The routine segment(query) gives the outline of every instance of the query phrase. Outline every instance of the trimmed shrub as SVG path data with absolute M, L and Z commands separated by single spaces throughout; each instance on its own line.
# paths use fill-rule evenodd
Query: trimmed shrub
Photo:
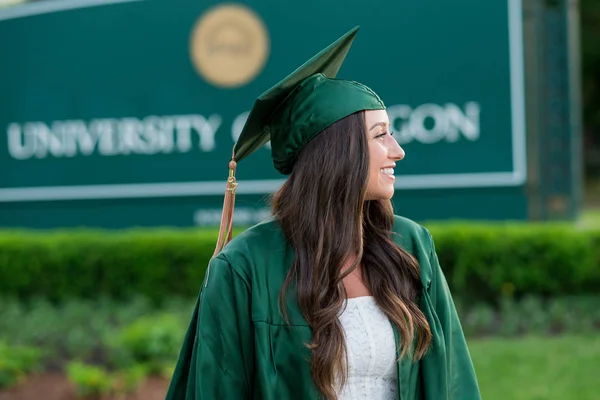
M 29 232 L 25 231 L 0 233 L 0 294 L 26 300 L 36 297 L 43 297 L 53 301 L 71 298 L 96 298 L 102 296 L 118 299 L 141 295 L 159 303 L 173 296 L 196 297 L 216 242 L 217 232 L 213 230 L 181 229 L 155 229 L 151 230 L 100 231 L 77 230 L 52 232 Z M 507 295 L 519 298 L 525 295 L 556 296 L 598 292 L 600 288 L 600 230 L 579 230 L 570 225 L 558 224 L 498 223 L 490 224 L 458 223 L 426 224 L 434 237 L 439 259 L 453 293 L 467 300 L 481 300 L 489 303 Z
M 119 299 L 127 299 L 133 296 L 141 295 L 157 302 L 172 295 L 195 296 L 201 284 L 208 263 L 213 252 L 217 234 L 212 231 L 182 230 L 131 230 L 118 232 L 108 231 L 73 230 L 52 232 L 9 232 L 0 234 L 0 293 L 5 296 L 15 296 L 21 299 L 44 297 L 52 301 L 70 298 L 93 298 L 104 296 Z
M 449 225 L 436 225 L 428 226 L 434 238 L 439 259 L 454 294 L 464 299 L 494 302 L 502 296 L 512 296 L 519 298 L 529 295 L 548 297 L 581 294 L 596 294 L 600 292 L 600 230 L 579 230 L 569 225 L 557 224 L 522 224 L 510 223 L 489 225 L 479 224 L 455 224 Z

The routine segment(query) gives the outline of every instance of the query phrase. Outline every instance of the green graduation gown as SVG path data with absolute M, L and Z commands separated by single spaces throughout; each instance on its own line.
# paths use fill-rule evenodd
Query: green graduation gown
M 279 293 L 294 256 L 293 250 L 286 241 L 278 223 L 272 219 L 257 225 L 235 237 L 210 263 L 180 353 L 167 394 L 166 400 L 235 400 L 250 399 L 273 400 L 302 399 L 310 400 L 319 398 L 311 378 L 309 365 L 310 351 L 303 345 L 310 342 L 311 331 L 297 306 L 290 300 L 288 306 L 289 326 L 283 320 L 278 307 Z M 398 244 L 415 256 L 420 264 L 423 287 L 420 306 L 428 320 L 433 334 L 433 343 L 427 355 L 417 363 L 406 357 L 398 363 L 398 394 L 400 400 L 477 400 L 481 398 L 475 373 L 463 332 L 449 289 L 436 255 L 433 240 L 427 229 L 406 218 L 396 216 L 394 225 L 395 239 Z

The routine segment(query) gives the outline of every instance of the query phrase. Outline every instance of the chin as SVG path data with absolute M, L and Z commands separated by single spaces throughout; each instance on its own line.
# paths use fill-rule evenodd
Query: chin
M 395 192 L 395 189 L 394 185 L 390 185 L 386 183 L 387 184 L 380 184 L 375 187 L 370 187 L 372 188 L 367 189 L 367 193 L 365 199 L 366 201 L 373 200 L 391 200 Z
M 394 194 L 394 190 L 386 190 L 378 193 L 374 196 L 373 200 L 391 200 Z

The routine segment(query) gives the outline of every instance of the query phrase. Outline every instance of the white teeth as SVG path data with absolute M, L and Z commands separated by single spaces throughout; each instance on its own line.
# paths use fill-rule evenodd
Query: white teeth
M 384 168 L 380 170 L 382 171 L 382 173 L 390 175 L 394 175 L 394 169 L 392 168 Z

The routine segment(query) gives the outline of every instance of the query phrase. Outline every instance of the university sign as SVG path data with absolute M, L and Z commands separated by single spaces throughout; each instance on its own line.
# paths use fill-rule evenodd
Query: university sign
M 140 119 L 133 117 L 110 119 L 52 121 L 49 125 L 43 122 L 9 123 L 7 130 L 7 143 L 9 156 L 16 160 L 26 160 L 32 158 L 95 156 L 105 156 L 139 154 L 153 155 L 158 153 L 189 152 L 195 150 L 203 152 L 211 152 L 216 150 L 215 139 L 224 119 L 218 114 L 207 116 L 197 115 L 150 116 Z M 434 104 L 424 104 L 413 110 L 409 105 L 394 105 L 386 109 L 392 124 L 399 128 L 396 138 L 403 145 L 415 141 L 426 144 L 433 144 L 441 141 L 456 142 L 461 139 L 476 141 L 480 138 L 479 107 L 478 103 L 467 103 L 464 111 L 454 104 L 448 104 L 441 106 Z M 246 112 L 237 116 L 229 128 L 232 141 L 236 141 L 247 116 Z M 192 149 L 192 136 L 198 140 L 197 149 Z M 431 129 L 426 124 L 427 119 L 431 119 Z
M 172 198 L 187 205 L 189 223 L 207 223 L 206 215 L 216 215 L 223 194 L 228 159 L 255 97 L 296 68 L 301 62 L 354 25 L 362 25 L 340 77 L 359 80 L 372 87 L 384 99 L 396 136 L 408 155 L 397 167 L 397 188 L 407 194 L 430 190 L 510 190 L 515 204 L 525 204 L 520 191 L 526 181 L 525 124 L 521 0 L 496 1 L 460 0 L 450 2 L 431 0 L 400 2 L 377 0 L 367 8 L 359 1 L 306 2 L 301 10 L 279 3 L 252 1 L 243 4 L 176 0 L 58 1 L 46 0 L 0 10 L 0 37 L 13 39 L 0 42 L 0 52 L 9 62 L 0 63 L 0 127 L 5 133 L 0 145 L 0 201 L 15 212 L 41 202 L 57 208 L 56 202 L 84 202 L 92 200 L 114 202 L 136 199 L 152 202 Z M 272 168 L 268 147 L 240 163 L 238 175 L 240 197 L 248 195 L 248 205 L 277 189 L 285 179 Z M 7 225 L 20 224 L 10 214 L 0 215 Z M 511 213 L 522 218 L 522 208 Z

